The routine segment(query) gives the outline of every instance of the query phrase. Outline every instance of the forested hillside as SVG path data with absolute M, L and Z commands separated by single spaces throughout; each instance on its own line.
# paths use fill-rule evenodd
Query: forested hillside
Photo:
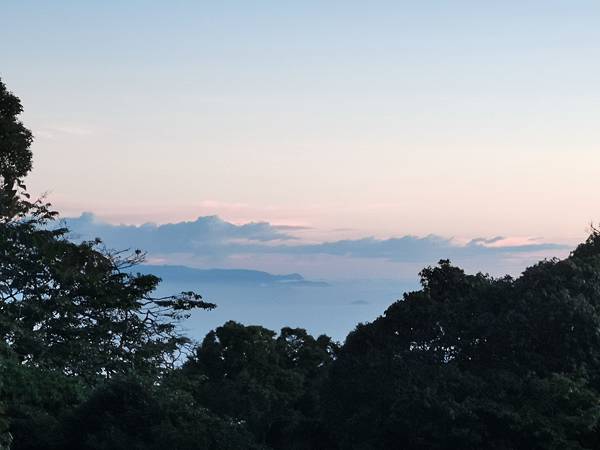
M 395 302 L 373 323 L 359 324 L 340 345 L 325 335 L 314 337 L 301 328 L 284 328 L 278 332 L 228 321 L 195 344 L 181 332 L 181 323 L 192 310 L 216 307 L 191 291 L 158 298 L 153 294 L 160 278 L 134 270 L 144 259 L 143 251 L 119 252 L 105 249 L 100 240 L 75 244 L 67 238 L 68 230 L 56 226 L 57 213 L 44 201 L 29 197 L 25 183 L 32 166 L 32 133 L 20 122 L 21 102 L 0 83 L 0 449 L 29 450 L 240 449 L 600 449 L 600 232 L 596 230 L 564 260 L 547 260 L 525 270 L 519 278 L 494 278 L 481 273 L 470 275 L 445 260 L 420 272 L 422 288 Z

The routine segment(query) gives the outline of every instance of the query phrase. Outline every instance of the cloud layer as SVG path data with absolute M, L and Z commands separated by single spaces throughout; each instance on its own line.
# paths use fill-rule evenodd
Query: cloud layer
M 280 253 L 301 254 L 323 254 L 359 258 L 381 258 L 392 261 L 401 262 L 424 262 L 441 259 L 458 259 L 488 256 L 502 256 L 565 249 L 564 245 L 552 243 L 539 243 L 532 241 L 516 245 L 489 245 L 501 242 L 505 238 L 499 237 L 490 239 L 476 238 L 463 245 L 458 244 L 451 239 L 433 235 L 422 237 L 408 235 L 399 238 L 379 239 L 369 237 L 352 240 L 342 240 L 310 245 L 281 245 L 264 250 Z
M 109 224 L 100 220 L 91 213 L 83 213 L 80 217 L 64 219 L 73 239 L 82 240 L 100 237 L 107 247 L 114 249 L 141 249 L 147 251 L 152 259 L 173 264 L 182 263 L 208 267 L 218 266 L 254 268 L 253 264 L 261 260 L 261 268 L 277 272 L 278 261 L 284 259 L 296 261 L 304 267 L 320 258 L 335 261 L 361 260 L 367 266 L 370 260 L 385 261 L 396 264 L 431 264 L 440 259 L 447 258 L 459 263 L 475 266 L 480 263 L 482 269 L 494 272 L 494 268 L 504 269 L 507 260 L 518 260 L 516 264 L 530 263 L 543 256 L 552 256 L 565 253 L 567 247 L 561 244 L 539 242 L 535 240 L 522 240 L 516 245 L 506 237 L 477 238 L 462 244 L 453 239 L 432 235 L 421 237 L 409 235 L 384 239 L 368 237 L 317 243 L 305 243 L 293 235 L 294 228 L 275 226 L 266 222 L 255 222 L 239 225 L 227 222 L 216 216 L 200 217 L 194 221 L 190 221 L 159 225 L 150 223 L 138 226 Z M 323 273 L 324 277 L 336 274 L 334 266 L 327 275 Z
M 71 231 L 71 237 L 78 240 L 86 240 L 98 237 L 109 247 L 115 249 L 135 248 L 158 254 L 180 253 L 217 254 L 226 255 L 234 248 L 248 242 L 263 243 L 274 241 L 284 241 L 296 239 L 279 227 L 273 226 L 265 222 L 253 222 L 241 225 L 236 225 L 222 220 L 216 216 L 199 217 L 194 221 L 188 221 L 158 225 L 153 223 L 147 223 L 139 226 L 131 225 L 115 225 L 104 222 L 91 213 L 87 212 L 76 218 L 67 218 L 63 220 Z

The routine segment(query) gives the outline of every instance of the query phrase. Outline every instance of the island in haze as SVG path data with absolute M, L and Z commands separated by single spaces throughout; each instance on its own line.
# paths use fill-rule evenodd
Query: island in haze
M 306 280 L 303 276 L 297 273 L 279 275 L 257 270 L 241 269 L 200 269 L 179 265 L 146 265 L 135 266 L 135 271 L 141 273 L 153 274 L 168 282 L 179 283 L 189 283 L 212 284 L 247 285 L 269 287 L 283 286 L 322 287 L 330 286 L 327 282 Z

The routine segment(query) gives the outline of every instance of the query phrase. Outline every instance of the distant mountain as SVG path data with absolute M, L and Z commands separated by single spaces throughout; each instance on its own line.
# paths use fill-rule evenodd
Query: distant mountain
M 241 269 L 198 269 L 185 266 L 175 265 L 141 265 L 135 267 L 135 271 L 148 274 L 153 274 L 161 278 L 166 282 L 198 283 L 225 284 L 235 285 L 242 284 L 247 284 L 261 286 L 307 286 L 324 287 L 329 285 L 326 282 L 305 280 L 302 275 L 296 273 L 281 275 L 277 275 L 262 271 Z

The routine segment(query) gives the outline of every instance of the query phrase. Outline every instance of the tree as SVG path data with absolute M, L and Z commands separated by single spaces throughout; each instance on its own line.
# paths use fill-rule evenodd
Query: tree
M 10 217 L 17 212 L 16 196 L 19 189 L 24 189 L 23 179 L 32 168 L 32 153 L 30 148 L 33 138 L 31 132 L 17 119 L 23 110 L 20 100 L 14 95 L 8 91 L 4 83 L 0 79 L 0 218 Z
M 259 326 L 246 326 L 230 321 L 208 334 L 192 356 L 183 366 L 181 375 L 189 380 L 196 381 L 192 386 L 191 391 L 198 402 L 223 417 L 228 417 L 235 421 L 243 421 L 259 442 L 274 448 L 314 448 L 312 438 L 319 439 L 319 392 L 321 384 L 338 346 L 326 336 L 314 338 L 302 329 L 284 328 L 278 338 L 275 332 Z
M 507 277 L 496 279 L 482 274 L 468 275 L 447 261 L 421 271 L 422 290 L 409 293 L 388 308 L 384 315 L 370 324 L 360 325 L 348 337 L 331 369 L 326 392 L 326 417 L 342 448 L 463 449 L 570 449 L 597 448 L 600 404 L 600 234 L 595 230 L 586 243 L 579 246 L 567 259 L 544 261 L 528 269 L 517 280 Z
M 159 386 L 149 386 L 137 379 L 129 377 L 114 379 L 100 386 L 66 418 L 61 435 L 63 440 L 54 450 L 136 450 L 160 450 L 166 448 L 177 450 L 224 450 L 259 449 L 243 425 L 220 419 L 205 408 L 197 404 L 186 394 L 171 388 L 167 391 Z
M 76 399 L 56 401 L 50 397 L 57 393 L 70 391 L 65 386 L 83 385 L 90 389 L 103 380 L 130 374 L 156 380 L 176 362 L 191 341 L 179 331 L 178 323 L 194 309 L 210 309 L 215 306 L 191 291 L 159 299 L 152 295 L 160 279 L 154 276 L 133 273 L 135 265 L 143 260 L 144 254 L 138 250 L 130 254 L 106 251 L 98 240 L 76 244 L 67 239 L 67 230 L 56 225 L 57 213 L 51 210 L 51 205 L 40 200 L 31 200 L 24 183 L 24 178 L 32 168 L 30 145 L 33 137 L 18 119 L 22 107 L 19 100 L 0 81 L 0 344 L 4 350 L 0 362 L 6 380 L 10 380 L 6 371 L 11 371 L 14 378 L 25 377 L 31 385 L 59 383 L 61 387 L 41 392 L 34 398 L 14 383 L 4 382 L 0 389 L 7 413 L 13 432 L 23 423 L 22 430 L 34 425 L 44 415 L 54 421 L 60 407 L 73 405 Z M 19 435 L 15 434 L 15 448 L 21 448 L 35 433 L 25 432 Z M 0 433 L 4 426 L 0 416 Z M 7 433 L 0 440 L 8 441 Z

